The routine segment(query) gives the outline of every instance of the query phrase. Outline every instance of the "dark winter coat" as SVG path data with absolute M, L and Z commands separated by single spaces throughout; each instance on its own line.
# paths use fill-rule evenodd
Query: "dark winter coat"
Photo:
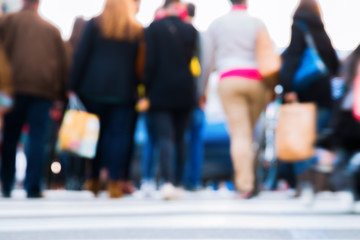
M 281 73 L 281 83 L 284 88 L 284 93 L 291 92 L 293 91 L 292 80 L 301 62 L 301 58 L 306 46 L 304 35 L 304 32 L 298 24 L 300 21 L 306 24 L 313 38 L 320 56 L 329 70 L 328 76 L 318 80 L 309 87 L 309 89 L 302 93 L 298 93 L 298 95 L 300 102 L 315 102 L 318 106 L 328 108 L 332 107 L 331 87 L 330 78 L 338 73 L 339 61 L 335 51 L 327 34 L 325 31 L 324 26 L 321 20 L 318 16 L 310 14 L 306 12 L 299 12 L 294 15 L 292 29 L 291 41 L 289 46 L 282 55 L 283 65 Z
M 88 99 L 94 100 L 106 103 L 127 104 L 134 104 L 136 99 L 136 87 L 139 80 L 136 73 L 136 65 L 139 41 L 132 41 L 134 42 L 107 39 L 103 37 L 97 24 L 96 18 L 92 18 L 86 25 L 82 36 L 75 52 L 73 66 L 69 86 L 71 90 Z
M 148 95 L 150 100 L 152 110 L 158 109 L 165 110 L 180 108 L 190 108 L 195 105 L 196 93 L 195 82 L 189 68 L 190 60 L 195 50 L 198 35 L 197 31 L 193 26 L 182 21 L 179 17 L 172 16 L 153 22 L 146 30 L 146 35 L 147 55 L 145 77 Z

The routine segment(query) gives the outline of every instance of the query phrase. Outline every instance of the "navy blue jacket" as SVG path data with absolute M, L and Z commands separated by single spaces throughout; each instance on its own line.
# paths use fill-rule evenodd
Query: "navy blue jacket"
M 136 94 L 136 86 L 138 82 L 136 71 L 136 61 L 138 50 L 138 41 L 130 42 L 117 40 L 105 39 L 101 34 L 100 30 L 97 25 L 97 21 L 95 17 L 89 21 L 85 27 L 84 31 L 75 53 L 74 58 L 73 67 L 70 78 L 69 89 L 86 98 L 103 102 L 119 103 L 124 104 L 134 104 Z

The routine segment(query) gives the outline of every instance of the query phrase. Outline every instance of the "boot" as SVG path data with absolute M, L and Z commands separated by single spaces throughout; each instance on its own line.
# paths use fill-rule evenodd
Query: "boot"
M 120 187 L 120 191 L 124 192 L 122 193 L 125 194 L 133 194 L 135 192 L 135 188 L 133 183 L 130 181 L 120 181 L 119 185 Z
M 109 180 L 107 187 L 107 190 L 110 198 L 119 198 L 123 197 L 123 193 L 120 189 L 120 182 L 115 180 Z
M 96 196 L 99 194 L 100 190 L 100 186 L 101 184 L 100 179 L 88 179 L 84 184 L 84 189 L 90 191 Z

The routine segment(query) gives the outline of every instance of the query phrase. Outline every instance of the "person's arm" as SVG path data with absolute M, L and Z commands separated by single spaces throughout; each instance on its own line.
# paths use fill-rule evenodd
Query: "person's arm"
M 208 31 L 202 34 L 200 38 L 200 42 L 201 48 L 200 53 L 200 61 L 202 68 L 202 72 L 199 78 L 198 85 L 198 91 L 200 96 L 202 96 L 206 95 L 206 89 L 209 77 L 213 70 L 214 69 L 215 55 L 216 48 L 215 47 L 215 41 L 214 36 L 211 30 L 208 30 Z
M 70 78 L 68 86 L 68 90 L 72 92 L 77 92 L 82 82 L 88 63 L 91 54 L 91 50 L 93 46 L 93 42 L 92 40 L 94 33 L 95 27 L 94 18 L 86 24 L 84 31 L 77 47 L 75 50 L 72 69 L 70 74 Z
M 293 24 L 292 28 L 291 41 L 288 47 L 282 55 L 282 67 L 280 75 L 280 82 L 284 89 L 284 97 L 286 101 L 292 102 L 297 100 L 297 95 L 293 88 L 293 79 L 296 72 L 300 64 L 302 59 L 302 55 L 306 46 L 306 43 L 304 39 L 304 34 L 299 26 Z

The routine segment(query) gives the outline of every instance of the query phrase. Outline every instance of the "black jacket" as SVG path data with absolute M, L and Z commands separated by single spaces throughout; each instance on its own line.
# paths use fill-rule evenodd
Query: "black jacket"
M 70 79 L 70 89 L 76 92 L 81 96 L 90 99 L 106 102 L 128 104 L 134 104 L 136 95 L 136 86 L 138 82 L 136 71 L 136 59 L 138 51 L 138 41 L 130 42 L 106 39 L 101 35 L 100 30 L 97 26 L 96 19 L 92 19 L 86 25 L 82 36 L 75 52 L 73 67 Z
M 322 59 L 330 72 L 329 75 L 312 84 L 305 92 L 298 94 L 300 102 L 314 102 L 321 107 L 332 108 L 331 85 L 330 80 L 332 75 L 333 76 L 338 73 L 339 61 L 335 51 L 327 34 L 325 31 L 323 23 L 319 17 L 305 12 L 299 12 L 294 15 L 292 30 L 291 41 L 289 46 L 282 55 L 283 64 L 280 79 L 281 83 L 284 88 L 284 93 L 293 91 L 292 80 L 301 62 L 301 58 L 306 46 L 306 44 L 303 31 L 297 23 L 301 21 L 306 24 L 313 38 L 318 51 Z
M 147 90 L 151 105 L 151 110 L 167 110 L 181 108 L 192 108 L 195 104 L 196 92 L 194 79 L 190 72 L 189 67 L 191 57 L 194 53 L 197 39 L 197 30 L 191 25 L 184 22 L 179 17 L 171 16 L 154 22 L 147 28 L 145 33 L 146 37 L 147 54 L 145 75 L 145 79 Z

